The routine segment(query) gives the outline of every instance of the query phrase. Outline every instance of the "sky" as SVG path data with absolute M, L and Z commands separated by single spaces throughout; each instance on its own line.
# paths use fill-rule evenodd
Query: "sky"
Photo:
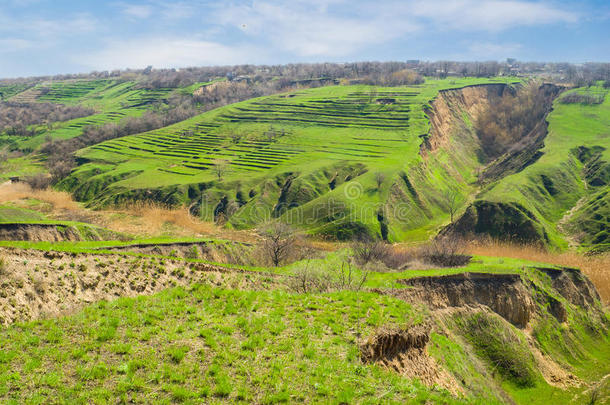
M 253 64 L 279 64 L 305 62 L 322 62 L 432 60 L 503 60 L 510 56 L 525 61 L 610 62 L 610 0 L 553 1 L 549 0 L 241 0 L 230 1 L 188 0 L 0 0 L 0 77 L 19 77 L 145 67 L 149 65 L 159 68 L 214 65 Z

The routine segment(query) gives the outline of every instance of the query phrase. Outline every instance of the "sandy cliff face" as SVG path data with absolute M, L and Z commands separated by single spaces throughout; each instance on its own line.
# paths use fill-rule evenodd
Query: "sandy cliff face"
M 438 96 L 430 103 L 430 108 L 425 111 L 430 123 L 430 130 L 421 147 L 421 151 L 424 156 L 441 148 L 450 146 L 452 136 L 467 134 L 474 142 L 476 137 L 472 131 L 464 127 L 468 124 L 464 122 L 465 114 L 470 121 L 476 120 L 477 115 L 489 108 L 491 99 L 501 95 L 511 90 L 506 84 L 488 84 L 471 86 L 458 89 L 440 91 Z
M 522 281 L 519 275 L 509 274 L 461 273 L 463 274 L 434 277 L 426 277 L 403 280 L 400 282 L 412 288 L 393 292 L 400 298 L 413 303 L 423 302 L 434 308 L 459 307 L 473 305 L 483 305 L 488 307 L 516 326 L 525 327 L 531 319 L 536 308 L 532 295 Z

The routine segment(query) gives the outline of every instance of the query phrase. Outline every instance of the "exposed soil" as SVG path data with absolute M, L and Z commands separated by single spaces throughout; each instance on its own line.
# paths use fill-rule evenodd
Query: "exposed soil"
M 508 86 L 504 84 L 487 84 L 470 86 L 459 89 L 455 89 L 440 91 L 437 97 L 430 104 L 432 108 L 425 110 L 430 122 L 430 130 L 421 146 L 421 154 L 425 156 L 429 153 L 451 145 L 451 138 L 455 135 L 455 131 L 459 130 L 463 125 L 463 114 L 467 114 L 471 118 L 475 119 L 480 112 L 490 107 L 490 100 L 492 96 L 500 96 L 506 91 L 508 91 Z
M 419 325 L 405 329 L 381 330 L 360 344 L 360 350 L 361 360 L 365 363 L 377 363 L 411 379 L 416 378 L 428 386 L 439 385 L 456 395 L 464 391 L 449 373 L 437 365 L 434 359 L 427 354 L 426 347 L 430 339 L 430 326 Z
M 485 305 L 516 326 L 525 327 L 530 320 L 535 310 L 535 303 L 529 291 L 522 281 L 519 275 L 511 274 L 462 273 L 454 275 L 414 278 L 399 281 L 412 288 L 398 289 L 392 290 L 390 293 L 398 298 L 413 303 L 424 303 L 435 309 L 451 307 L 459 307 L 471 305 Z
M 181 258 L 200 259 L 217 263 L 226 263 L 242 265 L 248 265 L 253 264 L 252 256 L 253 252 L 253 245 L 246 243 L 230 243 L 196 242 L 198 243 L 187 242 L 182 243 L 152 244 L 135 244 L 131 245 L 107 248 L 99 248 L 103 250 L 121 252 L 128 252 Z
M 78 241 L 82 240 L 81 236 L 77 229 L 70 227 L 59 226 L 51 224 L 23 224 L 15 223 L 13 224 L 0 224 L 0 240 L 25 241 L 49 241 L 53 242 L 64 241 Z
M 182 260 L 129 257 L 118 255 L 71 254 L 67 253 L 14 249 L 0 249 L 0 256 L 4 257 L 6 264 L 0 275 L 0 325 L 72 313 L 87 304 L 99 301 L 154 293 L 173 286 L 186 286 L 195 283 L 206 283 L 236 289 L 282 288 L 275 276 L 255 273 L 241 274 L 242 270 L 231 269 L 203 263 L 188 263 Z

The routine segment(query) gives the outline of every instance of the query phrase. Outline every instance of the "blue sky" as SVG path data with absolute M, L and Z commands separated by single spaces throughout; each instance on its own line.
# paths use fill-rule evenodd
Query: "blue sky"
M 190 0 L 179 1 L 157 0 L 0 0 L 0 77 L 11 77 L 106 70 L 121 68 L 166 67 L 236 64 L 273 64 L 297 62 L 332 62 L 374 60 L 501 60 L 510 57 L 531 61 L 610 61 L 610 0 L 565 1 L 493 0 L 250 0 L 224 1 Z

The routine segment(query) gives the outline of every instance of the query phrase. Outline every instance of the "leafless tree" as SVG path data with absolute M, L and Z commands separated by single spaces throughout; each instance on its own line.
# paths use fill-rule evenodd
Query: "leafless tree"
M 453 225 L 455 215 L 463 202 L 463 198 L 457 189 L 449 189 L 444 192 L 443 197 L 448 210 L 450 214 L 450 221 Z
M 384 257 L 388 254 L 388 246 L 383 241 L 369 237 L 362 237 L 351 244 L 353 257 L 357 264 L 364 265 L 369 263 L 382 261 Z
M 213 163 L 213 170 L 216 175 L 218 179 L 218 181 L 221 181 L 224 175 L 228 172 L 229 168 L 229 163 L 227 160 L 223 159 L 215 159 Z
M 285 262 L 290 256 L 294 248 L 297 237 L 293 228 L 288 225 L 278 221 L 274 221 L 264 226 L 259 232 L 262 239 L 262 250 L 267 259 L 276 267 Z
M 380 190 L 383 183 L 385 181 L 386 177 L 384 173 L 379 172 L 375 174 L 375 181 L 377 186 L 377 190 Z

